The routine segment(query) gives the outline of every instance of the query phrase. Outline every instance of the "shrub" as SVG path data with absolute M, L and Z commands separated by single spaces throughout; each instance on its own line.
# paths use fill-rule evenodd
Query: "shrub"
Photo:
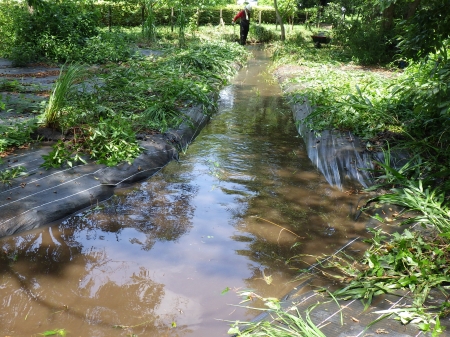
M 0 1 L 0 57 L 10 57 L 15 43 L 15 24 L 17 17 L 21 16 L 23 12 L 23 8 L 16 3 L 9 0 Z
M 250 29 L 251 37 L 252 37 L 257 41 L 255 42 L 266 43 L 277 39 L 277 35 L 271 30 L 269 30 L 260 25 L 251 25 Z
M 101 64 L 109 62 L 116 62 L 128 59 L 131 55 L 132 51 L 129 46 L 129 42 L 124 34 L 118 31 L 114 32 L 103 32 L 96 36 L 87 39 L 84 48 L 79 49 L 72 57 L 73 60 L 81 62 L 85 62 L 91 64 Z
M 40 2 L 33 11 L 29 11 L 23 7 L 21 12 L 15 16 L 15 47 L 12 53 L 12 59 L 17 64 L 22 64 L 42 58 L 53 61 L 65 61 L 81 47 L 86 44 L 86 39 L 98 34 L 97 27 L 99 17 L 97 12 L 75 1 L 60 2 L 62 3 L 46 2 Z M 28 55 L 24 55 L 24 49 Z

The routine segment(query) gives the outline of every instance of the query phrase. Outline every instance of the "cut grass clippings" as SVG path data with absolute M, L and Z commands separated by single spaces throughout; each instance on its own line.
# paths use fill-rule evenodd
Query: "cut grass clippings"
M 265 309 L 246 307 L 247 308 L 266 312 L 269 318 L 267 319 L 255 322 L 242 322 L 238 321 L 234 323 L 228 331 L 228 334 L 238 337 L 326 337 L 321 331 L 310 319 L 310 313 L 314 307 L 308 309 L 303 317 L 296 306 L 285 310 L 282 308 L 278 299 L 272 298 L 264 298 L 250 291 L 241 291 L 240 293 L 245 299 L 243 302 L 256 298 L 262 300 L 267 308 Z

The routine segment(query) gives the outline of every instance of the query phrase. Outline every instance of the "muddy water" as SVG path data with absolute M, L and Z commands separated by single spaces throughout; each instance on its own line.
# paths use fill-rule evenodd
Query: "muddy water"
M 352 221 L 358 197 L 331 188 L 311 164 L 291 118 L 291 112 L 283 103 L 278 86 L 267 72 L 269 60 L 263 51 L 254 50 L 254 57 L 229 86 L 222 90 L 218 114 L 177 162 L 173 162 L 149 180 L 131 188 L 125 189 L 108 202 L 97 205 L 90 210 L 48 227 L 1 240 L 0 281 L 0 336 L 28 336 L 54 329 L 65 329 L 69 336 L 226 336 L 229 323 L 222 320 L 250 319 L 255 315 L 254 311 L 233 306 L 241 302 L 236 290 L 248 288 L 263 296 L 282 297 L 296 284 L 290 282 L 297 272 L 285 263 L 292 255 L 332 253 L 352 238 L 364 234 L 364 220 Z

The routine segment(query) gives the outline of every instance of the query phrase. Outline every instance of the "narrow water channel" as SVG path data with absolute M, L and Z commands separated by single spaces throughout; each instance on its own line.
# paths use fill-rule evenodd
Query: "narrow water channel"
M 353 213 L 358 197 L 331 188 L 308 160 L 302 139 L 298 136 L 289 108 L 284 104 L 278 85 L 267 70 L 270 60 L 264 51 L 255 49 L 249 63 L 221 93 L 218 113 L 179 160 L 170 164 L 149 180 L 119 192 L 115 197 L 91 210 L 44 228 L 0 240 L 2 252 L 0 263 L 0 336 L 33 336 L 48 330 L 65 329 L 68 336 L 185 336 L 207 337 L 227 336 L 228 320 L 248 320 L 254 318 L 254 311 L 234 306 L 241 302 L 235 291 L 250 288 L 262 296 L 281 297 L 291 290 L 295 284 L 290 282 L 298 272 L 285 263 L 293 254 L 314 254 L 331 253 L 365 230 L 364 218 L 353 222 Z

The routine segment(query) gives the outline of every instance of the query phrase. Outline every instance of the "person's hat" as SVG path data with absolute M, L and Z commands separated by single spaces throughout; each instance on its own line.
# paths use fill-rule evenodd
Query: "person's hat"
M 248 4 L 245 6 L 245 10 L 246 8 L 248 11 L 252 11 L 250 10 L 252 9 L 250 4 Z

